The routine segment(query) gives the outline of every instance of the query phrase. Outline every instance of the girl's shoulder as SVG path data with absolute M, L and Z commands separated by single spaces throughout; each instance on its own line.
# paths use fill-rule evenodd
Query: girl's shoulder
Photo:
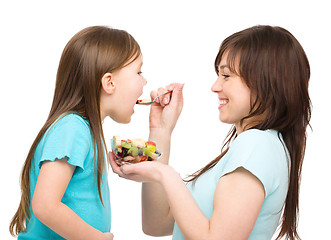
M 75 113 L 65 113 L 58 117 L 56 121 L 50 126 L 46 132 L 45 137 L 49 137 L 50 135 L 55 136 L 63 136 L 74 135 L 90 139 L 90 129 L 88 121 L 83 117 Z
M 60 116 L 57 119 L 49 128 L 39 143 L 36 149 L 35 162 L 36 166 L 40 168 L 42 163 L 47 160 L 48 161 L 53 161 L 67 157 L 70 164 L 85 169 L 85 159 L 89 156 L 89 152 L 93 152 L 92 145 L 92 136 L 88 126 L 87 120 L 77 114 L 73 113 L 68 113 Z
M 52 124 L 51 128 L 71 128 L 76 129 L 78 128 L 89 129 L 89 124 L 87 120 L 83 117 L 80 115 L 76 113 L 65 113 L 58 117 L 56 121 Z
M 64 124 L 69 123 L 73 125 L 84 125 L 88 127 L 88 123 L 87 119 L 77 113 L 73 112 L 69 113 L 65 113 L 60 116 L 59 117 L 57 120 L 58 123 Z

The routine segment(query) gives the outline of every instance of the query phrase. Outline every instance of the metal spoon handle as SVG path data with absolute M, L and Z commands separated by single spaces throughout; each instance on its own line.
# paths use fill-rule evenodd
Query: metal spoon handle
M 137 100 L 136 104 L 143 105 L 149 105 L 155 102 L 157 98 L 158 98 L 164 95 L 173 91 L 174 90 L 170 90 L 165 92 L 164 93 L 159 95 L 155 98 L 154 99 L 153 101 L 145 102 L 144 102 L 141 100 Z

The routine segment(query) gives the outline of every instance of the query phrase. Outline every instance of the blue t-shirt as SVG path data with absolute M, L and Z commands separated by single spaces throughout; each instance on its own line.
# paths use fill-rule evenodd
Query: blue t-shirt
M 250 129 L 240 134 L 236 138 L 232 143 L 228 151 L 218 163 L 214 167 L 203 174 L 196 180 L 195 184 L 189 183 L 188 188 L 200 208 L 206 217 L 210 219 L 213 212 L 213 200 L 216 187 L 220 178 L 226 174 L 232 172 L 238 168 L 242 167 L 249 171 L 259 179 L 264 186 L 265 194 L 265 198 L 256 222 L 249 238 L 252 240 L 262 240 L 271 239 L 278 225 L 284 203 L 287 195 L 289 174 L 289 161 L 288 153 L 281 135 L 279 140 L 278 131 L 272 130 L 261 131 L 263 130 Z M 173 234 L 173 240 L 183 240 L 184 238 L 175 222 Z
M 111 227 L 111 213 L 109 191 L 106 166 L 104 171 L 101 186 L 101 191 L 104 207 L 99 198 L 97 179 L 94 169 L 94 153 L 93 142 L 88 121 L 76 114 L 68 114 L 57 121 L 48 129 L 38 144 L 33 157 L 30 175 L 31 180 L 30 185 L 30 208 L 31 216 L 30 221 L 27 221 L 27 231 L 19 234 L 18 240 L 39 240 L 43 239 L 52 240 L 64 239 L 41 222 L 37 218 L 33 213 L 31 206 L 31 202 L 42 163 L 45 161 L 53 161 L 60 159 L 67 158 L 68 163 L 76 167 L 62 199 L 62 202 L 75 212 L 76 214 L 91 226 L 103 232 L 109 232 Z

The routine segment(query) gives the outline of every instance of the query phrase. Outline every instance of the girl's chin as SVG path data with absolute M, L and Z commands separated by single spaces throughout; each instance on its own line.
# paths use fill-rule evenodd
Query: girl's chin
M 124 117 L 120 123 L 125 124 L 127 124 L 131 122 L 131 115 L 129 116 Z
M 120 117 L 116 122 L 123 124 L 127 124 L 131 122 L 131 118 L 134 113 L 134 108 L 132 108 L 132 111 L 128 112 L 127 112 L 121 116 Z
M 131 122 L 131 117 L 132 113 L 131 115 L 122 116 L 118 116 L 118 115 L 115 117 L 109 116 L 112 120 L 118 123 L 122 124 L 126 124 Z
M 122 121 L 122 119 L 115 122 L 122 124 L 127 124 L 131 122 L 131 118 L 129 119 L 124 119 Z

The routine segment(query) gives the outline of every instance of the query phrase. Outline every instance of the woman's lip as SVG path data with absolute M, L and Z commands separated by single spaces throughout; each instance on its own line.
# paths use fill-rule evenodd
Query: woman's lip
M 218 108 L 220 109 L 226 105 L 229 101 L 228 99 L 224 98 L 219 98 L 219 107 Z

